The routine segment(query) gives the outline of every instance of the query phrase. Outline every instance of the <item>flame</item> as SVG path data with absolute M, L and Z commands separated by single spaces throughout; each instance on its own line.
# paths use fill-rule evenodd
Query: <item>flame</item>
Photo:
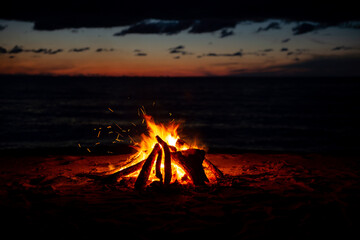
M 140 143 L 138 145 L 138 152 L 133 155 L 138 156 L 139 160 L 146 159 L 157 142 L 156 137 L 157 135 L 162 139 L 168 144 L 170 148 L 175 149 L 176 147 L 176 143 L 180 138 L 177 132 L 180 124 L 176 123 L 173 121 L 165 125 L 163 124 L 156 124 L 153 118 L 149 115 L 144 114 L 143 116 L 145 120 L 147 126 L 148 132 L 147 134 L 142 134 Z M 186 183 L 188 179 L 184 179 L 185 171 L 181 167 L 176 164 L 172 162 L 172 178 L 171 182 L 177 181 L 181 183 Z M 150 182 L 158 179 L 155 175 L 155 167 L 154 165 L 149 178 Z M 164 166 L 162 158 L 161 171 L 164 177 Z M 177 150 L 187 150 L 190 146 L 184 146 Z
M 171 151 L 181 151 L 189 149 L 191 147 L 186 144 L 176 147 L 176 144 L 180 137 L 177 132 L 180 124 L 173 121 L 167 124 L 157 124 L 151 116 L 147 115 L 143 112 L 142 116 L 143 116 L 146 123 L 148 132 L 145 134 L 141 134 L 140 141 L 136 143 L 134 147 L 137 151 L 136 153 L 132 155 L 129 159 L 130 163 L 120 169 L 121 170 L 125 168 L 135 164 L 147 158 L 150 154 L 156 143 L 157 143 L 156 136 L 158 136 L 166 142 L 169 146 Z M 186 184 L 190 181 L 189 177 L 185 177 L 186 173 L 182 168 L 172 161 L 172 178 L 171 182 L 177 181 L 182 184 Z M 149 177 L 149 181 L 154 181 L 159 180 L 155 175 L 155 163 Z M 161 172 L 164 177 L 164 153 L 162 158 Z M 130 177 L 135 177 L 139 174 L 139 170 L 135 173 L 128 176 Z M 190 146 L 193 148 L 199 148 L 194 144 Z

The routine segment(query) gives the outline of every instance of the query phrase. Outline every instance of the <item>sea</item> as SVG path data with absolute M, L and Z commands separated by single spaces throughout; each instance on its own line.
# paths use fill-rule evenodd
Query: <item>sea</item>
M 217 77 L 189 78 L 154 77 L 150 78 L 132 77 L 39 76 L 0 75 L 0 152 L 15 153 L 30 151 L 37 153 L 71 154 L 80 153 L 116 154 L 128 151 L 129 147 L 142 134 L 146 133 L 146 128 L 139 113 L 140 108 L 145 109 L 146 113 L 154 117 L 155 122 L 165 124 L 172 121 L 180 124 L 179 135 L 187 141 L 195 140 L 206 147 L 207 151 L 214 153 L 265 152 L 290 153 L 345 153 L 356 154 L 360 148 L 360 78 L 336 78 L 332 77 L 314 78 L 289 78 L 285 77 L 271 78 Z

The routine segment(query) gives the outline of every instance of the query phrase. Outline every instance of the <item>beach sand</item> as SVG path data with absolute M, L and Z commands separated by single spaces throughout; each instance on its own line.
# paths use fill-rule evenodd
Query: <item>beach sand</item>
M 128 182 L 105 184 L 90 177 L 120 167 L 128 155 L 102 156 L 76 156 L 0 157 L 0 203 L 2 233 L 12 237 L 25 236 L 37 239 L 183 239 L 190 237 L 204 239 L 261 239 L 273 237 L 277 239 L 346 239 L 358 231 L 360 212 L 360 165 L 357 157 L 338 157 L 313 154 L 300 155 L 292 154 L 209 154 L 205 156 L 220 169 L 226 176 L 212 186 L 196 187 L 175 185 L 165 188 L 153 186 L 141 191 L 134 190 Z

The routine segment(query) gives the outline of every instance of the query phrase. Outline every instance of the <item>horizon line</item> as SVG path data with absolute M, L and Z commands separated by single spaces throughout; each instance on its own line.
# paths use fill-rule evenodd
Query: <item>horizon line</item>
M 109 75 L 87 74 L 75 74 L 77 75 L 72 74 L 66 75 L 68 74 L 27 74 L 23 73 L 17 74 L 4 74 L 0 73 L 0 77 L 55 77 L 53 78 L 59 77 L 80 78 L 78 77 L 90 78 L 94 78 L 98 77 L 105 78 L 200 78 L 198 79 L 205 78 L 360 78 L 360 74 L 359 76 L 353 75 L 355 76 L 340 76 L 312 75 L 314 76 L 308 75 L 275 75 L 277 76 L 271 75 L 219 75 L 197 76 L 168 76 L 164 75 L 154 76 L 144 76 L 114 75 Z

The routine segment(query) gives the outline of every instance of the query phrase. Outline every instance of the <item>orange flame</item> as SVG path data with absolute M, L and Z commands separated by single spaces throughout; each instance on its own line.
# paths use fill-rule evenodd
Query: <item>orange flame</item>
M 129 158 L 130 163 L 116 171 L 121 171 L 121 170 L 137 163 L 147 158 L 151 152 L 157 142 L 156 137 L 157 135 L 166 142 L 169 146 L 172 151 L 180 151 L 189 149 L 190 147 L 189 145 L 185 144 L 176 147 L 176 143 L 180 138 L 177 132 L 180 124 L 173 121 L 167 124 L 156 124 L 153 118 L 149 115 L 147 115 L 143 112 L 142 116 L 143 116 L 146 123 L 148 132 L 140 136 L 140 142 L 135 144 L 134 148 L 138 151 Z M 185 177 L 185 172 L 182 168 L 172 161 L 172 178 L 171 182 L 177 181 L 182 184 L 188 183 L 190 179 Z M 159 179 L 155 175 L 155 167 L 154 165 L 149 177 L 149 181 L 155 181 Z M 162 159 L 161 170 L 162 175 L 164 175 L 164 159 Z M 139 175 L 140 169 L 139 171 L 133 173 L 128 177 L 135 177 Z M 190 146 L 193 148 L 200 148 L 194 144 Z

